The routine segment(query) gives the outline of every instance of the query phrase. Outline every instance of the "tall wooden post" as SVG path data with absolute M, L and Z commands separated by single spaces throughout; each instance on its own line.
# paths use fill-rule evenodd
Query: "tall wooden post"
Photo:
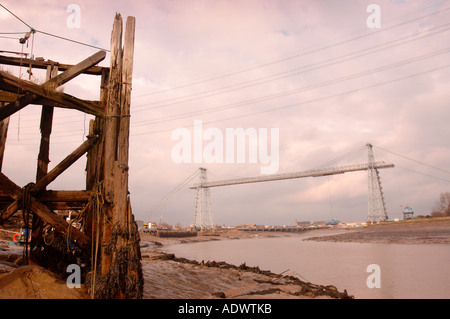
M 1 172 L 3 161 L 4 154 L 7 135 L 9 124 L 9 116 L 2 121 L 0 121 L 0 172 Z M 5 106 L 4 105 L 3 101 L 1 104 L 1 107 Z
M 131 207 L 128 194 L 128 162 L 131 90 L 134 44 L 135 17 L 128 17 L 125 30 L 124 45 L 122 49 L 122 17 L 116 13 L 111 39 L 111 62 L 106 109 L 103 173 L 104 177 L 103 184 L 102 230 L 100 272 L 96 274 L 95 297 L 100 298 L 142 298 L 143 288 L 143 277 L 141 267 L 141 260 L 138 231 L 131 213 Z
M 50 137 L 52 130 L 54 107 L 47 105 L 42 106 L 40 127 L 41 135 L 40 148 L 38 156 L 36 179 L 36 183 L 48 173 L 48 165 L 50 161 L 49 157 L 50 145 Z M 39 246 L 39 240 L 42 236 L 42 228 L 43 224 L 41 219 L 37 215 L 33 214 L 32 225 L 32 235 L 30 245 L 31 258 L 35 258 L 33 251 L 35 246 Z M 52 78 L 56 77 L 58 73 L 58 67 L 50 64 L 47 68 L 46 81 L 48 81 Z

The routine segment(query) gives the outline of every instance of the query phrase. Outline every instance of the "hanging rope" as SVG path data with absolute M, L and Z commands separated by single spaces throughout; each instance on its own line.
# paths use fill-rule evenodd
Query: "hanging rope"
M 31 200 L 30 191 L 31 187 L 35 184 L 32 183 L 28 183 L 25 187 L 22 188 L 22 212 L 23 216 L 24 228 L 25 243 L 23 255 L 24 263 L 28 265 L 29 253 L 28 255 L 29 237 L 29 230 L 30 232 L 29 226 L 30 204 L 30 198 Z
M 91 282 L 91 298 L 94 299 L 95 295 L 95 285 L 97 268 L 98 250 L 100 239 L 100 224 L 102 216 L 101 217 L 102 208 L 104 201 L 102 194 L 102 189 L 103 187 L 102 182 L 99 182 L 93 187 L 91 196 L 94 200 L 94 209 L 92 210 L 93 214 L 93 222 L 96 217 L 95 241 L 95 253 L 94 250 L 94 241 L 92 241 L 92 246 L 91 250 L 92 250 L 91 256 L 93 256 L 93 262 L 91 262 L 91 271 L 93 275 Z M 92 227 L 92 238 L 94 238 L 94 227 Z

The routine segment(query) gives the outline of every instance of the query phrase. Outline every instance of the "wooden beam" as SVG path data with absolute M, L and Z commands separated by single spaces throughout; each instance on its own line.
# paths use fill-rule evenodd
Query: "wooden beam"
M 48 165 L 50 161 L 49 157 L 50 137 L 52 129 L 53 117 L 54 109 L 52 106 L 44 105 L 42 106 L 40 127 L 41 135 L 40 147 L 38 156 L 38 160 L 36 177 L 36 181 L 38 181 L 45 176 L 48 172 Z M 58 70 L 57 66 L 49 66 L 47 70 L 47 82 L 55 76 L 57 76 Z
M 31 187 L 31 192 L 34 194 L 38 193 L 45 189 L 45 187 L 58 177 L 62 173 L 76 161 L 92 147 L 96 143 L 97 139 L 96 137 L 92 137 L 86 141 L 64 159 L 54 168 L 48 173 L 41 178 L 36 184 Z M 18 210 L 17 209 L 18 205 L 18 201 L 22 199 L 20 195 L 19 198 L 14 200 L 16 202 L 11 203 L 2 214 L 2 220 L 8 219 L 11 215 L 15 213 L 14 209 Z
M 2 170 L 2 166 L 3 162 L 5 147 L 7 136 L 8 129 L 9 125 L 9 118 L 7 118 L 2 121 L 0 121 L 0 171 Z
M 85 202 L 89 201 L 91 195 L 91 191 L 83 190 L 49 190 L 41 193 L 35 197 L 43 202 L 72 202 L 70 201 L 79 202 Z
M 7 220 L 13 215 L 14 215 L 19 208 L 19 203 L 16 199 L 15 201 L 6 207 L 1 213 L 1 220 L 2 222 Z
M 0 64 L 16 66 L 21 66 L 25 65 L 30 66 L 33 68 L 42 69 L 46 69 L 50 65 L 56 65 L 60 71 L 64 71 L 70 69 L 74 65 L 60 63 L 58 62 L 47 60 L 49 61 L 33 60 L 34 59 L 21 58 L 2 56 L 0 54 Z M 83 71 L 83 74 L 97 75 L 101 75 L 104 69 L 109 69 L 106 67 L 97 66 L 93 66 Z
M 9 103 L 0 109 L 0 120 L 10 116 L 29 104 L 35 103 L 38 97 L 44 98 L 46 101 L 42 103 L 60 107 L 64 106 L 70 108 L 79 110 L 86 113 L 98 116 L 104 116 L 104 108 L 97 103 L 93 103 L 85 100 L 79 99 L 70 95 L 52 90 L 48 90 L 42 86 L 25 80 L 20 79 L 0 70 L 0 82 L 16 88 L 19 92 L 18 93 L 29 92 L 21 97 L 18 101 Z
M 41 135 L 40 145 L 37 163 L 36 178 L 36 183 L 48 173 L 48 165 L 50 161 L 49 157 L 50 145 L 50 137 L 52 129 L 54 107 L 46 105 L 42 106 L 40 127 Z M 44 222 L 35 214 L 33 214 L 32 223 L 32 231 L 30 243 L 30 251 L 33 251 L 36 246 L 40 247 L 40 240 L 42 236 Z M 47 66 L 46 83 L 58 74 L 58 66 Z
M 74 78 L 86 70 L 104 60 L 106 53 L 105 51 L 99 51 L 93 55 L 77 64 L 60 74 L 52 78 L 43 84 L 44 87 L 48 89 L 54 89 L 60 86 Z
M 56 202 L 86 202 L 90 199 L 91 191 L 87 190 L 45 190 L 37 194 L 33 193 L 32 194 L 35 198 L 45 203 Z M 0 190 L 0 202 L 4 202 L 11 201 L 11 197 L 4 192 Z
M 41 88 L 47 90 L 53 90 L 69 81 L 104 59 L 106 55 L 106 51 L 100 51 L 68 69 L 59 75 L 56 74 L 52 77 L 48 77 L 47 81 L 44 84 L 40 85 Z M 39 96 L 48 98 L 48 96 L 37 95 L 32 93 L 28 93 L 16 100 L 1 108 L 1 112 L 4 112 L 4 117 L 6 118 L 8 114 L 11 115 L 29 104 L 33 103 Z M 77 101 L 67 95 L 65 99 L 69 107 L 78 109 L 73 103 L 79 104 L 82 100 Z M 52 68 L 58 70 L 57 66 L 48 65 L 48 68 Z M 62 101 L 60 97 L 59 100 L 54 102 L 61 104 Z M 27 82 L 22 82 L 22 87 Z M 82 111 L 85 111 L 84 105 Z M 36 90 L 38 86 L 34 86 Z M 32 82 L 28 82 L 29 85 Z M 11 86 L 11 83 L 7 84 Z M 62 105 L 64 105 L 63 101 Z
M 126 23 L 123 52 L 122 66 L 121 91 L 119 127 L 117 142 L 117 160 L 115 163 L 114 182 L 115 188 L 115 201 L 113 211 L 113 223 L 116 221 L 121 229 L 127 228 L 131 219 L 128 215 L 128 200 L 128 175 L 130 120 L 131 89 L 133 68 L 134 45 L 135 35 L 135 17 L 128 17 Z
M 61 217 L 56 214 L 41 202 L 32 196 L 30 196 L 30 207 L 31 211 L 39 216 L 42 220 L 51 225 L 58 231 L 63 234 L 66 235 L 69 228 L 69 224 Z M 22 198 L 22 189 L 18 186 L 2 173 L 0 173 L 0 188 L 3 192 L 7 194 L 13 199 L 17 201 Z M 89 238 L 84 234 L 75 228 L 70 229 L 70 233 L 73 239 L 84 245 L 88 244 Z
M 114 166 L 117 159 L 117 134 L 120 115 L 120 103 L 121 85 L 122 61 L 122 20 L 121 16 L 116 14 L 111 37 L 111 64 L 109 78 L 109 86 L 106 109 L 105 134 L 104 156 L 105 160 L 104 171 L 104 192 L 105 198 L 108 203 L 113 203 L 114 186 L 114 182 L 113 178 L 114 174 Z
M 0 114 L 1 118 L 0 120 L 3 120 L 12 115 L 26 106 L 33 103 L 40 96 L 33 94 L 25 94 L 20 97 L 15 101 L 9 103 L 5 105 L 0 108 Z
M 44 191 L 40 193 L 35 196 L 38 200 L 45 204 L 48 207 L 54 210 L 62 210 L 71 209 L 75 210 L 84 208 L 90 199 L 91 193 L 90 191 L 78 191 L 58 190 L 54 191 L 50 190 L 48 191 Z M 11 204 L 11 197 L 4 193 L 5 192 L 0 191 L 0 201 L 4 206 L 5 202 L 7 206 L 0 212 L 0 221 L 6 221 L 20 209 L 19 205 L 19 201 L 14 200 Z
M 13 102 L 20 98 L 20 95 L 18 94 L 6 91 L 0 91 L 0 102 Z
M 116 14 L 111 35 L 111 55 L 109 79 L 109 87 L 106 108 L 104 154 L 103 153 L 104 163 L 104 173 L 103 188 L 104 204 L 102 210 L 101 240 L 101 253 L 100 271 L 102 275 L 107 275 L 110 270 L 112 257 L 111 252 L 107 250 L 111 238 L 113 225 L 111 224 L 112 214 L 112 209 L 114 205 L 114 169 L 117 158 L 117 137 L 118 123 L 120 108 L 120 88 L 122 65 L 122 19 L 120 14 Z
M 81 145 L 64 159 L 47 174 L 40 179 L 31 189 L 31 191 L 36 192 L 40 192 L 49 184 L 54 180 L 69 167 L 74 163 L 92 147 L 97 141 L 97 137 L 90 137 Z

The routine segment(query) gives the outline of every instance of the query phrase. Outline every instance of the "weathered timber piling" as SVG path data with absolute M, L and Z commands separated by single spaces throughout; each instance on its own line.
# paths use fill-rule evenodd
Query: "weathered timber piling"
M 107 95 L 106 114 L 104 129 L 105 142 L 104 147 L 104 165 L 103 169 L 104 181 L 102 191 L 104 195 L 104 204 L 101 210 L 101 218 L 99 227 L 103 230 L 100 240 L 101 261 L 99 265 L 99 271 L 92 280 L 95 291 L 95 296 L 101 298 L 141 298 L 143 289 L 142 271 L 140 262 L 139 233 L 131 212 L 131 206 L 128 191 L 128 163 L 131 87 L 134 46 L 134 35 L 135 21 L 133 17 L 128 17 L 126 24 L 124 43 L 122 48 L 122 18 L 116 14 L 111 39 L 111 63 Z
M 25 217 L 32 213 L 32 222 L 28 222 L 23 226 L 32 230 L 30 247 L 26 246 L 27 254 L 29 248 L 31 261 L 66 276 L 67 265 L 75 262 L 82 266 L 82 282 L 92 298 L 142 298 L 143 290 L 139 233 L 133 217 L 128 186 L 128 170 L 131 92 L 133 65 L 135 26 L 135 17 L 127 17 L 124 37 L 122 30 L 122 16 L 116 14 L 111 35 L 111 55 L 110 68 L 95 66 L 106 57 L 106 51 L 100 51 L 76 65 L 69 65 L 56 62 L 21 58 L 19 62 L 16 58 L 0 56 L 0 64 L 19 66 L 25 64 L 32 68 L 47 69 L 46 83 L 39 85 L 19 78 L 0 70 L 0 170 L 4 154 L 9 117 L 30 104 L 41 104 L 41 140 L 37 166 L 36 181 L 21 188 L 0 171 L 0 225 L 18 212 Z M 95 120 L 91 120 L 87 140 L 48 172 L 53 113 L 55 107 L 70 108 L 95 116 Z M 55 90 L 80 74 L 101 75 L 100 100 L 89 102 Z M 86 153 L 86 189 L 79 191 L 47 190 L 47 186 Z M 65 212 L 70 210 L 71 219 L 67 221 Z

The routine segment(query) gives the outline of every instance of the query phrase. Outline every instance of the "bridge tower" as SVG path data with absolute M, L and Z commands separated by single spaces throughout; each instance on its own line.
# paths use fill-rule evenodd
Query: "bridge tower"
M 209 187 L 205 186 L 207 182 L 207 170 L 204 168 L 200 168 L 200 182 L 196 186 L 196 191 L 194 211 L 194 219 L 193 224 L 195 228 L 203 230 L 210 230 L 214 229 L 211 204 L 210 191 Z
M 368 151 L 368 221 L 371 222 L 382 221 L 388 218 L 386 210 L 383 192 L 381 184 L 380 176 L 377 167 L 376 169 L 372 145 L 367 143 Z

